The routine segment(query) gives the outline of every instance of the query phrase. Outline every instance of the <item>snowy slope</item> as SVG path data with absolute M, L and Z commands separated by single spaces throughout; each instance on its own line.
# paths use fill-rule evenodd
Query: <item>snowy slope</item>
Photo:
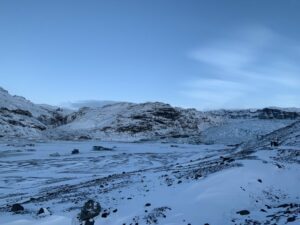
M 107 140 L 132 140 L 151 139 L 180 138 L 198 135 L 201 130 L 216 123 L 213 119 L 200 112 L 193 109 L 187 109 L 175 108 L 167 104 L 156 102 L 151 103 L 138 104 L 128 103 L 118 103 L 98 108 L 83 108 L 76 112 L 68 116 L 67 124 L 58 127 L 47 132 L 50 137 L 55 139 L 59 138 L 78 138 L 82 137 L 97 138 Z
M 52 107 L 44 105 L 39 105 L 35 104 L 24 98 L 19 96 L 14 96 L 10 95 L 7 91 L 0 87 L 0 137 L 8 139 L 15 137 L 20 138 L 43 138 L 43 131 L 50 127 L 56 126 L 62 124 L 64 121 L 64 117 L 65 111 L 62 109 Z
M 220 122 L 215 125 L 208 128 L 203 131 L 200 136 L 200 141 L 206 143 L 239 144 L 243 142 L 247 142 L 254 139 L 255 140 L 259 139 L 263 136 L 289 125 L 296 121 L 300 120 L 300 114 L 298 109 L 290 109 L 271 107 L 272 108 L 241 110 L 224 110 L 210 111 L 205 113 L 213 118 L 218 118 Z
M 244 143 L 241 147 L 245 149 L 252 149 L 259 148 L 263 147 L 268 148 L 272 147 L 270 145 L 272 141 L 274 141 L 278 142 L 279 146 L 283 145 L 286 146 L 300 146 L 300 120 L 297 120 L 297 121 L 290 124 L 289 125 L 282 128 L 276 130 L 265 135 L 261 136 L 258 138 L 256 138 Z

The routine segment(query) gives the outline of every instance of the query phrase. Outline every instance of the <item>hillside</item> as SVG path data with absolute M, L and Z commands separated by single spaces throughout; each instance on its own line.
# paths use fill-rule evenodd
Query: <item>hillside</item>
M 98 107 L 83 107 L 76 111 L 69 110 L 47 105 L 37 105 L 22 97 L 10 95 L 7 91 L 1 88 L 0 93 L 0 138 L 5 139 L 18 138 L 52 140 L 80 140 L 97 139 L 111 141 L 143 141 L 148 140 L 164 142 L 219 144 L 238 144 L 252 140 L 259 140 L 263 136 L 285 127 L 299 120 L 300 114 L 299 109 L 292 109 L 270 108 L 246 110 L 219 110 L 202 112 L 194 109 L 185 109 L 158 102 L 150 102 L 139 104 L 120 102 L 105 105 Z
M 39 105 L 35 104 L 24 98 L 19 96 L 14 96 L 10 95 L 7 91 L 0 87 L 0 138 L 42 138 L 44 130 L 60 125 L 64 123 L 64 116 L 66 113 L 64 110 L 56 107 L 52 107 L 44 105 Z

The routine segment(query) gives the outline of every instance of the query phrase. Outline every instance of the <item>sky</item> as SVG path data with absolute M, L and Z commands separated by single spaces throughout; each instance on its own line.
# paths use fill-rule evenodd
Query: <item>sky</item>
M 197 108 L 203 110 L 225 108 L 257 108 L 270 106 L 289 107 L 300 107 L 300 1 L 295 0 L 181 0 L 27 0 L 0 0 L 0 85 L 11 93 L 23 96 L 36 103 L 45 103 L 55 105 L 79 104 L 100 101 L 124 101 L 131 102 L 162 101 L 176 106 Z

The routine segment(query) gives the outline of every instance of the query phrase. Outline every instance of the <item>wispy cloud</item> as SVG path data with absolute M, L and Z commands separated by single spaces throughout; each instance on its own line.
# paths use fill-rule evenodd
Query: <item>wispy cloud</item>
M 201 65 L 200 76 L 188 81 L 185 85 L 181 93 L 189 97 L 199 99 L 202 108 L 232 108 L 261 107 L 273 105 L 285 107 L 295 106 L 300 108 L 300 102 L 296 96 L 300 96 L 300 66 L 299 62 L 300 54 L 300 44 L 283 36 L 276 33 L 269 29 L 262 27 L 252 27 L 247 29 L 241 30 L 234 32 L 227 38 L 214 40 L 188 53 L 189 58 L 193 59 Z

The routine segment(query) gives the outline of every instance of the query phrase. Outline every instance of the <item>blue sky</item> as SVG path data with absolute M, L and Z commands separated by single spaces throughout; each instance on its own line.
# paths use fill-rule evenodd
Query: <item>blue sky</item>
M 0 85 L 14 94 L 21 95 L 37 103 L 60 104 L 89 100 L 104 100 L 138 102 L 153 101 L 163 101 L 176 106 L 191 107 L 201 109 L 263 107 L 267 106 L 300 107 L 300 12 L 300 0 L 253 0 L 249 1 L 231 0 L 222 1 L 212 0 L 135 0 L 86 1 L 72 0 L 17 0 L 1 0 L 0 5 Z

